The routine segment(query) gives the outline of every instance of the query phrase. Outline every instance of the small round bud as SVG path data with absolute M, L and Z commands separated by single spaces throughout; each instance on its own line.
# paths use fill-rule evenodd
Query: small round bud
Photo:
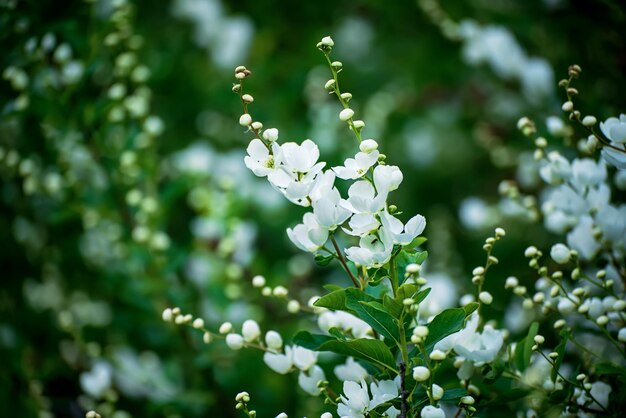
M 438 361 L 443 361 L 446 357 L 446 353 L 440 350 L 433 350 L 429 356 L 431 360 Z
M 263 124 L 262 123 L 258 121 L 254 121 L 251 125 L 251 128 L 256 131 L 261 130 L 263 128 Z
M 278 298 L 286 297 L 288 294 L 288 290 L 283 286 L 276 286 L 273 290 L 272 292 L 275 297 L 280 297 Z
M 556 262 L 563 265 L 568 263 L 570 261 L 571 257 L 570 249 L 566 245 L 559 243 L 552 246 L 550 253 L 551 258 Z
M 534 246 L 530 246 L 525 250 L 524 255 L 526 258 L 530 258 L 535 257 L 538 253 L 538 251 L 536 247 Z
M 427 380 L 429 379 L 431 374 L 430 370 L 426 367 L 422 366 L 418 366 L 413 368 L 413 376 L 414 380 L 418 382 L 422 382 Z
M 205 344 L 209 344 L 211 342 L 212 338 L 210 333 L 208 332 L 204 332 L 203 337 L 203 341 Z
M 246 342 L 250 342 L 255 341 L 259 337 L 261 333 L 260 328 L 257 322 L 251 319 L 247 319 L 242 325 L 242 334 L 243 338 Z
M 331 63 L 331 67 L 336 71 L 340 71 L 341 70 L 343 66 L 342 62 L 338 61 L 335 61 Z
M 375 140 L 371 139 L 367 139 L 362 141 L 359 145 L 359 147 L 360 151 L 368 154 L 378 149 L 378 144 Z
M 419 264 L 413 263 L 411 263 L 406 266 L 405 271 L 407 274 L 411 274 L 410 275 L 419 273 L 421 268 Z
M 229 348 L 233 350 L 239 350 L 243 347 L 244 343 L 244 339 L 241 335 L 234 333 L 230 333 L 226 335 L 226 343 Z
M 243 101 L 244 102 L 248 104 L 249 104 L 254 102 L 254 97 L 249 94 L 245 94 L 241 97 Z
M 480 267 L 480 266 L 473 269 L 472 274 L 474 276 L 479 276 L 484 275 L 485 271 L 484 267 Z
M 403 300 L 403 305 L 406 306 L 410 306 L 414 304 L 415 302 L 415 300 L 411 298 L 406 298 L 404 299 Z
M 562 110 L 566 112 L 570 112 L 574 110 L 574 106 L 572 101 L 566 101 L 562 106 Z
M 353 123 L 353 125 L 356 130 L 360 130 L 361 129 L 365 126 L 365 122 L 361 120 L 354 120 Z M 380 158 L 380 154 L 379 157 L 379 161 L 381 161 Z M 383 155 L 382 153 L 381 155 Z M 384 161 L 384 158 L 383 159 Z
M 463 396 L 460 400 L 461 403 L 465 405 L 472 405 L 475 403 L 475 399 L 471 396 Z
M 583 118 L 582 123 L 584 126 L 589 127 L 593 126 L 597 123 L 597 119 L 593 116 L 588 115 Z
M 618 340 L 622 342 L 626 342 L 626 328 L 621 328 L 618 333 Z
M 239 120 L 239 124 L 242 126 L 247 126 L 251 125 L 252 121 L 252 119 L 250 115 L 246 113 L 241 115 Z
M 252 282 L 253 287 L 258 288 L 262 288 L 266 283 L 266 278 L 260 275 L 257 275 L 253 277 Z
M 162 315 L 162 319 L 166 322 L 171 322 L 173 318 L 173 313 L 171 308 L 167 308 L 163 311 Z
M 437 401 L 441 399 L 443 397 L 444 393 L 444 389 L 440 386 L 436 384 L 433 384 L 431 388 L 431 395 L 433 399 L 433 400 Z
M 331 48 L 334 46 L 334 42 L 332 38 L 330 36 L 326 36 L 325 38 L 324 36 L 320 42 L 322 46 Z
M 300 310 L 300 303 L 296 300 L 290 300 L 287 305 L 287 311 L 290 313 L 294 314 L 299 312 Z
M 336 85 L 336 81 L 333 79 L 329 79 L 325 84 L 324 88 L 329 91 L 334 90 Z
M 534 342 L 539 345 L 543 344 L 545 341 L 545 337 L 541 335 L 536 335 L 534 338 Z
M 609 318 L 605 315 L 601 315 L 596 319 L 596 323 L 601 326 L 605 326 L 609 321 Z
M 219 326 L 219 333 L 222 334 L 227 334 L 231 331 L 233 327 L 231 323 L 229 322 L 225 322 Z
M 241 84 L 234 84 L 232 88 L 232 92 L 235 93 L 239 93 L 241 90 Z
M 581 373 L 577 375 L 576 378 L 577 381 L 581 381 L 585 380 L 587 376 L 583 373 Z
M 270 348 L 277 350 L 281 349 L 283 345 L 283 341 L 282 338 L 278 332 L 271 330 L 266 333 L 265 338 L 266 345 Z
M 351 93 L 347 92 L 340 94 L 341 100 L 342 98 L 345 102 L 349 102 L 352 98 L 353 97 Z
M 517 278 L 512 276 L 511 276 L 507 278 L 505 282 L 505 289 L 513 288 L 519 285 L 519 282 Z
M 566 325 L 566 321 L 564 319 L 560 319 L 556 321 L 555 322 L 553 326 L 555 329 L 559 329 L 565 326 Z
M 479 295 L 479 300 L 483 303 L 487 305 L 491 304 L 493 301 L 493 297 L 490 293 L 486 291 L 482 291 Z
M 499 237 L 504 237 L 506 234 L 505 230 L 503 228 L 499 227 L 495 229 L 495 233 L 496 237 L 501 238 Z
M 354 116 L 354 112 L 353 110 L 349 108 L 346 108 L 342 110 L 339 115 L 340 120 L 344 121 L 348 121 L 349 120 Z
M 200 329 L 204 327 L 204 320 L 201 318 L 196 318 L 193 322 L 192 324 L 193 328 L 198 329 Z

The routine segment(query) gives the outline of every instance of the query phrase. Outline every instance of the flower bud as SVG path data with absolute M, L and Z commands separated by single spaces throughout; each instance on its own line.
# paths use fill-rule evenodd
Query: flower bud
M 368 154 L 378 149 L 378 144 L 375 140 L 371 139 L 367 139 L 363 141 L 362 141 L 359 146 L 360 151 L 361 151 Z
M 483 303 L 488 305 L 492 303 L 493 301 L 493 297 L 490 293 L 486 291 L 482 291 L 479 295 L 479 300 Z
M 241 335 L 234 333 L 229 333 L 226 337 L 226 343 L 229 348 L 233 350 L 238 350 L 242 348 L 244 344 L 244 339 Z
M 436 401 L 439 400 L 443 397 L 444 393 L 444 389 L 440 386 L 436 384 L 433 384 L 431 388 L 432 399 Z
M 253 277 L 252 282 L 253 287 L 257 288 L 261 288 L 266 285 L 266 280 L 263 276 L 259 275 Z M 265 137 L 265 132 L 264 135 Z
M 282 348 L 283 344 L 283 342 L 282 338 L 278 332 L 271 330 L 266 333 L 265 337 L 265 341 L 267 346 L 272 349 L 278 350 Z
M 245 103 L 249 104 L 254 102 L 254 97 L 249 94 L 244 94 L 243 96 L 242 94 L 242 99 Z
M 204 327 L 204 320 L 201 318 L 196 318 L 193 322 L 192 324 L 193 328 L 198 329 L 200 329 Z
M 339 115 L 340 120 L 344 121 L 348 121 L 350 119 L 354 116 L 354 112 L 353 110 L 349 108 L 346 108 L 342 110 Z
M 250 115 L 246 113 L 240 116 L 239 123 L 242 126 L 248 126 L 252 123 L 252 119 Z
M 593 116 L 588 115 L 583 118 L 582 123 L 584 126 L 589 127 L 593 126 L 597 123 L 597 119 Z
M 224 322 L 219 328 L 219 333 L 222 334 L 228 334 L 232 329 L 233 328 L 231 323 L 229 322 Z
M 566 264 L 570 261 L 571 257 L 570 249 L 566 245 L 559 243 L 552 246 L 550 253 L 552 259 L 559 264 Z
M 242 331 L 243 339 L 247 342 L 251 342 L 255 340 L 259 337 L 261 332 L 258 323 L 251 319 L 247 319 L 242 325 Z
M 415 381 L 420 382 L 421 382 L 425 381 L 430 378 L 431 373 L 429 369 L 426 367 L 422 366 L 418 366 L 413 368 L 413 377 Z
M 274 128 L 268 128 L 270 129 L 266 129 L 263 133 L 263 137 L 266 141 L 271 142 L 275 142 L 278 138 L 279 133 L 278 129 Z
M 162 315 L 162 319 L 166 322 L 171 322 L 173 318 L 173 313 L 171 308 L 167 308 L 163 311 Z

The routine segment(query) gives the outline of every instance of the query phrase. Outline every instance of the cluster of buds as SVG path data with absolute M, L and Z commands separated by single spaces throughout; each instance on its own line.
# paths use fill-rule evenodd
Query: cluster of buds
M 237 394 L 235 398 L 236 402 L 237 402 L 235 408 L 244 412 L 248 417 L 253 418 L 257 417 L 257 411 L 248 409 L 248 404 L 250 401 L 250 395 L 245 391 Z
M 210 332 L 205 329 L 205 324 L 203 318 L 195 318 L 190 314 L 183 314 L 178 306 L 174 308 L 167 308 L 163 311 L 162 315 L 162 319 L 166 322 L 172 322 L 177 325 L 189 325 L 196 329 L 200 330 L 204 332 L 203 337 L 203 341 L 207 344 L 211 342 L 213 338 Z
M 252 282 L 253 287 L 261 289 L 261 294 L 266 297 L 273 297 L 287 301 L 287 311 L 290 313 L 295 314 L 301 311 L 302 307 L 299 301 L 295 299 L 289 299 L 288 297 L 289 293 L 287 288 L 280 285 L 272 288 L 272 287 L 267 285 L 265 277 L 261 275 L 257 275 L 253 277 Z

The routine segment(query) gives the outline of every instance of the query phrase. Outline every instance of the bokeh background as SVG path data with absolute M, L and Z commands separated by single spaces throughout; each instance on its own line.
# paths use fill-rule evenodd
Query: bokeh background
M 239 325 L 250 317 L 288 337 L 301 327 L 315 327 L 309 315 L 288 313 L 285 301 L 264 297 L 250 283 L 253 276 L 262 273 L 272 286 L 287 285 L 291 297 L 304 304 L 327 283 L 347 284 L 337 268 L 320 269 L 289 242 L 284 229 L 297 223 L 304 214 L 246 169 L 242 161 L 249 138 L 238 124 L 241 103 L 231 91 L 234 66 L 244 64 L 254 72 L 245 87 L 256 99 L 250 109 L 255 119 L 280 130 L 282 141 L 316 140 L 324 160 L 333 165 L 354 154 L 357 145 L 337 116 L 340 105 L 322 89 L 330 74 L 315 44 L 326 34 L 335 40 L 333 58 L 342 61 L 341 88 L 353 94 L 352 106 L 367 124 L 363 135 L 378 140 L 388 159 L 404 171 L 404 182 L 393 198 L 405 215 L 420 213 L 427 217 L 427 275 L 433 285 L 432 310 L 454 304 L 471 286 L 471 268 L 484 262 L 483 240 L 499 225 L 509 234 L 495 252 L 501 261 L 485 285 L 496 297 L 487 314 L 516 333 L 525 325 L 522 313 L 506 309 L 509 297 L 502 288 L 505 276 L 516 275 L 530 284 L 533 276 L 521 254 L 528 244 L 546 247 L 556 240 L 512 202 L 500 197 L 498 184 L 514 177 L 529 194 L 538 187 L 530 143 L 515 128 L 521 115 L 535 119 L 539 133 L 548 133 L 547 116 L 563 118 L 560 106 L 565 97 L 556 85 L 571 63 L 581 65 L 580 107 L 602 119 L 626 111 L 626 36 L 626 5 L 619 1 L 545 0 L 479 0 L 442 2 L 441 8 L 428 1 L 331 1 L 299 2 L 264 0 L 86 1 L 0 0 L 0 229 L 2 280 L 0 299 L 0 417 L 79 417 L 95 406 L 106 417 L 235 417 L 234 394 L 247 389 L 261 418 L 284 411 L 295 416 L 319 416 L 325 406 L 298 388 L 296 376 L 280 376 L 263 366 L 259 351 L 232 352 L 221 343 L 203 344 L 199 333 L 162 322 L 161 311 L 171 305 L 204 318 L 212 329 L 227 320 Z

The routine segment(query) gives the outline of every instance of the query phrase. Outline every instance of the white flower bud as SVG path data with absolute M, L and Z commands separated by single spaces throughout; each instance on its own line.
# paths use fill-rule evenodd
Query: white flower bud
M 344 101 L 349 102 L 353 96 L 352 95 L 351 93 L 347 92 L 343 93 L 342 93 L 340 97 L 344 100 Z
M 324 46 L 328 47 L 332 47 L 334 46 L 334 42 L 330 36 L 327 36 L 322 38 L 321 43 Z
M 411 263 L 407 265 L 405 269 L 405 272 L 409 274 L 416 274 L 420 272 L 421 268 L 419 264 L 413 263 Z
M 361 120 L 354 120 L 353 123 L 354 128 L 358 130 L 363 128 L 365 126 L 365 122 Z
M 612 306 L 612 310 L 618 312 L 624 310 L 626 307 L 626 301 L 622 300 L 617 300 Z
M 246 342 L 251 342 L 255 340 L 259 337 L 261 333 L 260 328 L 257 322 L 251 319 L 247 319 L 242 325 L 242 333 L 243 337 Z
M 229 348 L 233 350 L 238 350 L 242 348 L 244 344 L 244 340 L 242 336 L 238 334 L 234 333 L 229 333 L 226 337 L 226 343 Z
M 249 114 L 245 113 L 240 116 L 239 123 L 242 126 L 249 126 L 252 122 L 252 118 Z
M 228 334 L 232 329 L 233 328 L 231 323 L 229 322 L 224 322 L 219 328 L 219 333 L 222 334 Z
M 413 330 L 413 334 L 420 337 L 424 338 L 428 336 L 429 331 L 427 327 L 422 325 L 418 325 L 420 326 L 416 326 Z
M 260 122 L 256 121 L 251 124 L 251 128 L 256 131 L 261 130 L 263 128 L 263 124 Z
M 300 310 L 300 303 L 296 300 L 290 300 L 287 305 L 287 311 L 290 313 L 294 314 L 299 312 Z
M 553 327 L 556 329 L 559 329 L 566 325 L 566 321 L 563 319 L 559 319 L 554 323 Z
M 543 344 L 545 341 L 545 337 L 541 335 L 536 335 L 534 338 L 534 342 L 539 345 Z
M 571 257 L 571 253 L 569 248 L 565 244 L 559 243 L 552 246 L 550 253 L 551 258 L 558 264 L 566 264 L 570 261 Z
M 254 102 L 254 97 L 249 94 L 245 94 L 242 96 L 242 100 L 246 103 L 249 104 Z
M 446 357 L 446 353 L 440 350 L 433 350 L 429 356 L 431 360 L 437 361 L 441 361 L 445 359 Z
M 265 340 L 266 344 L 269 348 L 277 350 L 281 349 L 283 345 L 283 341 L 281 336 L 278 332 L 271 330 L 267 332 L 265 336 Z
M 582 123 L 584 126 L 589 127 L 593 126 L 597 123 L 597 119 L 593 116 L 588 115 L 583 118 Z
M 622 342 L 626 342 L 626 328 L 621 328 L 618 333 L 618 340 Z
M 463 396 L 460 400 L 461 403 L 465 405 L 472 405 L 475 403 L 475 399 L 471 396 Z
M 601 326 L 605 326 L 609 321 L 609 318 L 605 315 L 601 315 L 596 319 L 596 323 Z
M 288 290 L 283 286 L 276 286 L 273 290 L 273 292 L 272 292 L 275 297 L 286 297 L 288 294 Z
M 361 142 L 359 146 L 360 151 L 361 151 L 368 154 L 378 149 L 378 144 L 375 140 L 371 139 L 366 139 Z
M 444 393 L 444 389 L 440 386 L 436 384 L 433 384 L 431 388 L 431 394 L 434 401 L 440 400 L 443 397 Z
M 334 79 L 329 79 L 325 84 L 324 88 L 327 90 L 332 90 L 335 88 L 336 82 Z
M 420 413 L 420 418 L 446 418 L 446 415 L 444 411 L 440 408 L 430 405 L 426 405 L 428 406 L 423 407 Z
M 534 257 L 538 254 L 538 250 L 537 249 L 535 246 L 530 246 L 525 250 L 524 255 L 526 258 L 530 258 Z
M 486 291 L 482 291 L 479 295 L 479 300 L 483 303 L 487 305 L 491 304 L 493 301 L 493 297 L 490 293 Z
M 422 366 L 418 366 L 413 368 L 413 377 L 415 381 L 420 382 L 421 382 L 425 381 L 430 378 L 431 373 L 429 369 L 426 367 Z
M 276 418 L 288 418 L 288 415 L 286 413 L 282 412 L 275 417 Z
M 346 108 L 342 110 L 339 115 L 340 120 L 344 121 L 348 121 L 350 119 L 354 116 L 354 112 L 353 110 L 349 108 Z
M 506 231 L 503 228 L 499 227 L 495 229 L 495 233 L 496 237 L 504 237 L 506 235 Z
M 268 128 L 270 129 L 266 129 L 263 133 L 263 138 L 267 141 L 271 142 L 275 142 L 278 138 L 279 133 L 278 129 L 274 128 Z
M 171 308 L 167 308 L 163 311 L 162 315 L 162 319 L 166 322 L 171 322 L 173 318 L 173 313 Z
M 474 276 L 480 276 L 484 275 L 485 271 L 484 267 L 483 267 L 480 266 L 473 269 L 472 274 Z
M 562 110 L 566 112 L 570 112 L 573 111 L 574 107 L 573 102 L 571 101 L 566 101 L 562 106 Z
M 261 288 L 266 285 L 266 280 L 263 276 L 259 275 L 257 275 L 253 277 L 252 282 L 253 287 L 257 288 Z
M 505 289 L 513 288 L 519 285 L 519 282 L 517 278 L 512 276 L 511 276 L 507 278 L 505 282 Z
M 209 344 L 211 342 L 212 338 L 211 334 L 209 332 L 205 332 L 203 335 L 203 341 L 205 344 Z
M 200 329 L 204 327 L 204 320 L 201 318 L 196 318 L 193 322 L 192 324 L 193 328 L 198 329 Z

